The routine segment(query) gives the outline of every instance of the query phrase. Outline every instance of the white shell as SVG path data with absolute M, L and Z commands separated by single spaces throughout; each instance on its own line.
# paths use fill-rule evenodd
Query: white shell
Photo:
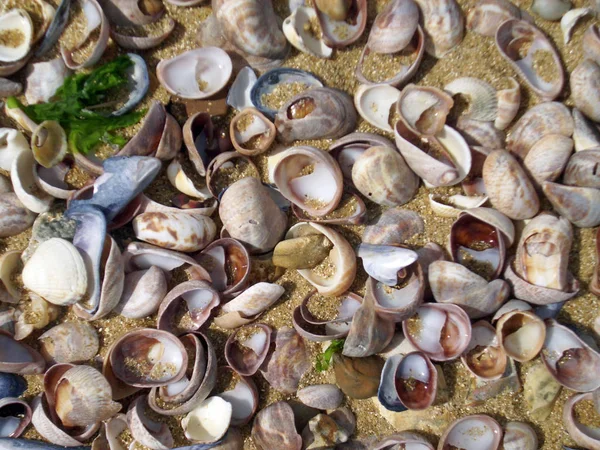
M 446 199 L 443 199 L 442 196 L 434 194 L 429 194 L 429 201 L 432 211 L 436 214 L 442 217 L 458 217 L 460 213 L 468 209 L 479 207 L 486 203 L 488 196 L 476 196 L 454 195 L 450 196 Z
M 497 450 L 502 438 L 502 430 L 499 424 L 495 420 L 488 416 L 482 415 L 473 415 L 464 417 L 453 422 L 445 432 L 440 441 L 439 449 L 446 448 L 454 448 L 466 450 Z
M 366 243 L 361 243 L 357 250 L 357 256 L 363 260 L 363 265 L 365 270 L 370 276 L 383 283 L 389 286 L 395 286 L 398 282 L 398 272 L 402 269 L 407 267 L 413 263 L 418 259 L 418 254 L 411 250 L 399 247 L 383 245 L 374 245 Z
M 573 29 L 579 20 L 583 17 L 587 15 L 594 15 L 594 12 L 592 8 L 578 8 L 569 11 L 562 17 L 560 23 L 565 45 L 569 43 L 572 33 Z
M 294 47 L 303 52 L 311 55 L 323 58 L 330 58 L 332 54 L 332 48 L 326 45 L 322 39 L 317 39 L 310 31 L 305 28 L 306 26 L 310 27 L 311 22 L 317 21 L 317 16 L 316 11 L 312 8 L 302 6 L 295 9 L 290 16 L 285 19 L 283 23 L 283 32 L 287 39 Z
M 36 188 L 34 175 L 34 171 L 36 167 L 36 163 L 32 151 L 28 150 L 19 153 L 15 158 L 11 167 L 11 180 L 13 185 L 13 189 L 15 193 L 24 206 L 35 213 L 42 213 L 48 211 L 54 199 L 44 192 Z
M 559 20 L 563 15 L 569 11 L 572 6 L 570 0 L 534 0 L 531 7 L 531 11 L 542 18 L 546 20 L 552 21 Z
M 505 427 L 505 431 L 503 441 L 503 446 L 504 450 L 538 450 L 538 439 L 536 434 L 532 427 L 525 423 L 521 422 L 508 422 Z
M 228 105 L 240 111 L 249 107 L 254 107 L 251 98 L 251 92 L 252 88 L 257 81 L 257 77 L 254 71 L 251 67 L 244 67 L 239 72 L 229 90 L 226 101 Z
M 61 58 L 57 58 L 46 62 L 39 62 L 31 65 L 31 70 L 27 77 L 26 82 L 25 96 L 28 104 L 42 103 L 48 101 L 54 95 L 58 88 L 62 86 L 66 77 L 71 74 L 71 70 L 68 69 Z
M 42 243 L 28 260 L 22 274 L 24 286 L 42 297 L 49 302 L 58 305 L 69 305 L 80 301 L 86 293 L 88 282 L 86 269 L 83 259 L 75 246 L 66 240 L 58 238 L 53 238 Z
M 31 19 L 28 13 L 22 9 L 12 9 L 0 17 L 0 33 L 13 32 L 19 33 L 21 38 L 16 46 L 9 46 L 4 44 L 0 44 L 0 62 L 15 62 L 24 58 L 29 52 L 33 43 L 34 27 Z
M 172 94 L 188 99 L 201 99 L 209 97 L 220 91 L 228 82 L 232 73 L 232 62 L 228 54 L 220 48 L 214 47 L 205 47 L 188 51 L 170 59 L 161 60 L 157 66 L 157 76 L 160 84 Z M 199 83 L 200 81 L 207 85 L 201 89 Z
M 230 425 L 232 414 L 232 405 L 220 397 L 216 396 L 205 400 L 181 420 L 181 424 L 187 438 L 195 442 L 204 443 L 208 444 L 218 441 L 226 432 Z
M 354 103 L 357 110 L 362 118 L 372 125 L 384 131 L 393 132 L 393 130 L 389 123 L 390 107 L 400 99 L 401 92 L 394 87 L 386 84 L 370 85 L 361 84 L 358 88 L 354 96 Z
M 202 200 L 206 200 L 212 197 L 212 195 L 206 185 L 201 187 L 200 189 L 195 186 L 193 182 L 184 171 L 180 163 L 177 159 L 173 159 L 167 169 L 167 176 L 172 186 L 181 192 L 191 197 Z
M 23 151 L 30 151 L 28 142 L 24 135 L 19 130 L 8 128 L 0 128 L 0 169 L 10 171 L 14 160 L 17 156 L 17 155 Z

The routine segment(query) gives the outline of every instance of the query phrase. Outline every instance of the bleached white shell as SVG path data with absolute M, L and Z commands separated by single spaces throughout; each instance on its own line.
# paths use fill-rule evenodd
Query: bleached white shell
M 181 424 L 187 438 L 195 442 L 207 444 L 215 442 L 223 437 L 230 425 L 232 413 L 232 405 L 220 397 L 214 396 L 205 400 L 181 420 Z
M 65 78 L 71 74 L 71 70 L 68 69 L 61 58 L 57 58 L 46 62 L 39 62 L 31 65 L 31 70 L 27 77 L 26 82 L 25 96 L 28 104 L 42 103 L 48 101 L 55 93 L 57 89 L 63 85 Z
M 488 196 L 476 196 L 454 195 L 450 196 L 446 199 L 444 199 L 439 195 L 433 194 L 429 194 L 429 201 L 432 211 L 436 214 L 443 217 L 457 217 L 461 212 L 465 210 L 482 206 L 488 200 Z
M 587 15 L 593 15 L 594 13 L 593 8 L 579 8 L 568 11 L 561 19 L 560 23 L 565 45 L 569 43 L 572 33 L 573 29 L 579 20 L 583 17 Z
M 225 86 L 231 77 L 232 69 L 232 61 L 226 52 L 216 47 L 205 47 L 188 51 L 170 59 L 161 60 L 157 66 L 157 76 L 160 84 L 172 94 L 188 99 L 201 99 L 209 97 L 218 92 Z M 205 85 L 201 89 L 200 82 Z
M 86 269 L 83 259 L 75 246 L 66 240 L 58 238 L 53 238 L 42 243 L 28 260 L 22 274 L 24 286 L 42 297 L 49 302 L 58 305 L 69 305 L 80 301 L 86 293 L 88 282 Z
M 354 103 L 357 110 L 361 117 L 372 125 L 385 131 L 392 132 L 393 130 L 389 123 L 390 110 L 391 106 L 397 102 L 401 94 L 399 90 L 392 86 L 385 84 L 377 85 L 360 85 L 357 90 L 354 96 Z
M 34 176 L 34 172 L 36 164 L 33 154 L 30 150 L 19 152 L 13 161 L 11 168 L 11 180 L 13 185 L 13 189 L 15 193 L 24 206 L 35 213 L 42 213 L 48 211 L 54 199 L 49 195 L 36 188 Z
M 226 101 L 228 105 L 240 111 L 249 107 L 254 107 L 251 98 L 251 92 L 252 88 L 257 81 L 257 77 L 254 71 L 251 67 L 244 67 L 239 72 L 229 90 Z
M 395 286 L 398 282 L 398 272 L 402 269 L 407 267 L 413 263 L 418 259 L 417 253 L 411 250 L 400 247 L 362 243 L 358 246 L 357 256 L 362 258 L 365 271 L 372 277 L 381 282 L 389 286 Z
M 188 196 L 202 200 L 206 200 L 212 197 L 212 195 L 206 185 L 200 188 L 196 187 L 193 182 L 184 171 L 180 163 L 177 159 L 173 159 L 167 169 L 167 176 L 171 184 L 178 190 L 184 194 L 188 195 Z
M 329 58 L 332 54 L 332 48 L 326 45 L 323 40 L 315 37 L 310 30 L 310 23 L 317 20 L 317 16 L 316 11 L 312 8 L 302 6 L 295 9 L 289 17 L 287 17 L 283 23 L 283 32 L 287 39 L 294 47 L 303 52 L 311 55 L 323 58 Z
M 31 19 L 28 13 L 22 9 L 12 9 L 0 17 L 0 33 L 10 32 L 13 33 L 19 33 L 20 37 L 16 46 L 9 46 L 0 42 L 0 62 L 15 62 L 24 58 L 29 52 L 31 48 L 34 35 L 34 27 Z
M 503 446 L 504 450 L 538 450 L 538 439 L 536 434 L 532 427 L 525 423 L 521 422 L 510 422 L 505 425 L 505 432 L 503 440 Z
M 19 153 L 23 151 L 30 151 L 28 142 L 24 135 L 19 130 L 8 128 L 0 128 L 0 169 L 10 171 L 14 160 Z

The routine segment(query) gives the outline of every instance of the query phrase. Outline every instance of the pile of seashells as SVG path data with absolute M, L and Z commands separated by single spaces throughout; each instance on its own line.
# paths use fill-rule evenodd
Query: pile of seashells
M 279 67 L 293 48 L 323 59 L 359 40 L 367 28 L 367 0 L 290 1 L 291 14 L 281 25 L 270 0 L 212 0 L 212 13 L 198 30 L 198 48 L 158 62 L 155 77 L 171 95 L 199 105 L 182 126 L 161 102 L 153 101 L 136 136 L 107 160 L 69 151 L 66 133 L 57 121 L 36 123 L 18 108 L 4 108 L 18 128 L 0 128 L 0 168 L 11 176 L 0 175 L 0 238 L 32 231 L 26 250 L 0 255 L 0 449 L 80 448 L 122 450 L 128 432 L 130 448 L 169 449 L 175 445 L 172 430 L 155 416 L 178 416 L 190 449 L 243 449 L 242 427 L 251 423 L 251 439 L 259 449 L 435 449 L 429 438 L 412 431 L 383 437 L 353 438 L 357 420 L 343 398 L 374 398 L 389 411 L 423 410 L 442 402 L 445 383 L 439 364 L 459 359 L 480 383 L 479 401 L 494 396 L 516 377 L 516 365 L 541 357 L 550 405 L 562 385 L 575 393 L 564 406 L 564 425 L 572 440 L 584 449 L 600 449 L 599 431 L 579 422 L 575 407 L 592 399 L 600 415 L 600 354 L 595 342 L 555 320 L 563 305 L 579 293 L 581 284 L 568 269 L 575 229 L 600 226 L 600 31 L 592 24 L 581 42 L 585 58 L 569 77 L 574 109 L 554 100 L 564 92 L 566 76 L 556 49 L 527 12 L 505 0 L 479 0 L 465 17 L 455 0 L 389 0 L 374 20 L 355 72 L 361 84 L 352 97 L 302 70 Z M 84 39 L 74 49 L 61 46 L 59 59 L 31 64 L 24 93 L 29 104 L 49 101 L 68 75 L 99 63 L 110 41 L 132 52 L 159 47 L 175 29 L 175 20 L 159 36 L 131 37 L 117 27 L 154 24 L 165 12 L 159 0 L 79 0 L 87 22 Z M 503 91 L 478 78 L 459 77 L 440 89 L 410 83 L 426 54 L 440 59 L 460 43 L 465 30 L 496 39 L 497 50 L 516 72 Z M 67 25 L 71 0 L 62 0 L 56 11 L 44 0 L 36 0 L 44 20 L 36 24 L 24 9 L 13 8 L 0 16 L 0 76 L 9 77 L 54 47 Z M 454 421 L 440 438 L 438 450 L 537 450 L 539 436 L 524 422 L 499 423 L 488 415 L 469 415 Z M 284 296 L 285 287 L 251 270 L 258 259 L 268 260 L 278 274 L 293 269 L 315 288 L 293 312 L 293 326 L 275 330 L 258 319 Z M 413 199 L 422 181 L 427 188 L 461 186 L 464 194 L 428 196 L 433 213 L 454 219 L 446 250 L 433 242 L 416 248 L 409 241 L 425 229 L 421 215 L 401 207 Z M 125 330 L 96 366 L 101 337 L 90 323 L 112 314 L 134 319 L 156 316 L 156 328 Z M 332 357 L 336 383 L 298 387 L 313 361 L 306 342 L 343 343 Z M 559 20 L 567 42 L 579 18 L 597 13 L 591 8 L 572 9 L 566 0 L 534 1 L 531 11 L 546 20 Z M 147 94 L 151 79 L 145 59 L 130 52 L 130 94 L 114 116 L 134 109 Z M 367 73 L 371 54 L 401 54 L 406 60 L 391 78 L 374 82 Z M 227 89 L 226 103 L 237 112 L 226 129 L 215 124 L 204 101 Z M 274 390 L 297 397 L 299 402 L 275 402 L 258 411 L 260 393 L 252 377 L 260 373 Z M 179 193 L 168 207 L 144 194 L 164 168 L 167 180 Z M 354 247 L 337 226 L 364 224 L 371 203 L 389 208 L 366 226 L 360 244 Z M 43 392 L 29 404 L 20 397 L 28 387 L 21 375 L 43 375 Z M 231 331 L 224 347 L 225 367 L 206 332 L 208 325 Z M 335 317 L 320 318 L 310 306 L 328 296 L 340 299 Z M 91 183 L 78 190 L 64 181 L 73 164 L 91 174 Z M 518 118 L 523 82 L 541 101 Z M 349 291 L 356 278 L 360 260 L 368 276 L 364 298 Z M 0 77 L 0 98 L 22 93 L 22 84 Z M 359 117 L 396 139 L 356 132 Z M 303 87 L 277 109 L 268 100 L 270 94 Z M 268 153 L 268 183 L 263 183 L 252 157 Z M 127 229 L 136 239 L 121 249 L 111 233 Z M 80 320 L 47 327 L 68 307 Z M 331 138 L 328 152 L 294 141 Z M 19 438 L 30 423 L 47 443 Z M 469 108 L 453 119 L 457 95 L 469 99 Z M 196 6 L 204 0 L 166 0 L 179 7 Z M 600 270 L 596 270 L 589 289 L 600 295 Z M 22 341 L 41 331 L 37 350 Z M 540 54 L 553 74 L 540 73 Z M 91 50 L 83 60 L 76 53 L 91 42 Z M 184 269 L 188 280 L 177 282 L 176 271 Z

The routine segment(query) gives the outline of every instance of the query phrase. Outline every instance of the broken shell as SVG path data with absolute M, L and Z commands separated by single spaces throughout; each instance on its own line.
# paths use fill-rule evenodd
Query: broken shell
M 158 309 L 160 304 L 167 292 L 167 282 L 164 272 L 156 266 L 152 266 L 146 270 L 135 271 L 125 275 L 123 292 L 119 304 L 115 306 L 114 311 L 127 318 L 140 318 L 147 317 L 155 313 Z
M 0 31 L 9 35 L 14 32 L 19 38 L 14 38 L 16 42 L 12 42 L 9 37 L 7 42 L 4 39 L 0 46 L 0 62 L 7 63 L 14 63 L 26 57 L 32 47 L 34 35 L 34 27 L 30 15 L 23 9 L 12 9 L 0 16 Z
M 318 385 L 312 385 L 299 390 L 297 393 L 299 400 L 307 406 L 322 410 L 329 410 L 338 408 L 341 404 L 343 400 L 343 394 L 337 386 L 332 384 L 322 384 Z
M 554 378 L 562 385 L 576 392 L 590 392 L 600 388 L 600 379 L 594 375 L 600 370 L 600 354 L 593 349 L 571 330 L 552 319 L 546 319 L 546 335 L 541 354 L 542 360 Z
M 596 24 L 591 24 L 584 34 L 582 39 L 581 46 L 583 50 L 583 54 L 585 59 L 589 59 L 595 61 L 596 63 L 600 63 L 600 30 Z
M 378 387 L 384 365 L 384 360 L 377 356 L 372 356 L 361 358 L 352 358 L 340 355 L 336 353 L 333 358 L 336 383 L 347 397 L 358 399 L 366 399 L 377 395 Z
M 195 183 L 191 179 L 184 170 L 180 160 L 184 159 L 181 153 L 179 156 L 171 161 L 167 169 L 167 176 L 172 186 L 176 188 L 180 192 L 191 197 L 202 200 L 206 200 L 214 196 L 210 192 L 207 186 L 196 187 Z
M 412 199 L 418 189 L 419 179 L 410 169 L 401 155 L 394 149 L 382 146 L 376 146 L 368 149 L 358 158 L 352 169 L 352 179 L 356 187 L 364 196 L 378 204 L 388 206 L 397 206 L 405 204 Z
M 351 97 L 345 92 L 331 88 L 317 87 L 296 95 L 282 106 L 275 118 L 275 123 L 281 142 L 288 143 L 300 139 L 333 139 L 342 137 L 356 128 L 357 114 Z
M 291 269 L 311 269 L 319 265 L 328 255 L 333 245 L 324 235 L 310 235 L 284 240 L 279 242 L 273 251 L 272 261 L 275 266 Z
M 206 181 L 207 187 L 211 194 L 220 198 L 223 192 L 240 177 L 252 177 L 259 178 L 259 173 L 257 168 L 249 157 L 245 156 L 238 152 L 234 151 L 228 151 L 220 153 L 212 159 L 206 170 Z M 224 172 L 226 176 L 221 176 Z M 240 176 L 236 176 L 239 172 Z M 272 192 L 269 191 L 272 196 Z
M 219 208 L 219 215 L 225 228 L 232 237 L 247 245 L 252 253 L 261 253 L 273 249 L 285 231 L 287 224 L 286 216 L 272 199 L 266 187 L 263 186 L 259 180 L 253 177 L 246 177 L 236 182 L 229 187 L 222 196 Z
M 128 0 L 102 0 L 102 6 L 112 25 L 120 26 L 147 25 L 156 22 L 164 13 L 164 8 L 161 2 L 154 0 L 146 0 L 139 2 Z
M 560 134 L 564 136 L 569 137 L 573 135 L 574 127 L 574 122 L 568 108 L 560 102 L 545 102 L 537 105 L 529 109 L 518 121 L 514 126 L 511 133 L 506 140 L 506 148 L 519 159 L 523 160 L 534 144 L 547 134 Z
M 160 305 L 157 317 L 157 329 L 164 330 L 179 335 L 184 333 L 198 330 L 210 317 L 211 311 L 220 304 L 219 294 L 206 281 L 187 281 L 179 284 L 166 295 Z
M 343 48 L 353 43 L 360 38 L 366 27 L 367 15 L 367 0 L 336 0 L 333 5 L 343 3 L 347 6 L 334 12 L 332 10 L 332 2 L 318 0 L 314 5 L 323 35 L 324 42 L 329 46 L 335 48 Z
M 483 177 L 487 194 L 493 206 L 511 219 L 518 220 L 531 218 L 538 212 L 540 205 L 534 186 L 515 157 L 505 150 L 495 150 L 486 158 L 483 169 Z
M 455 0 L 417 0 L 423 19 L 423 29 L 425 33 L 425 51 L 430 55 L 436 58 L 440 58 L 457 46 L 462 41 L 464 33 L 464 16 L 458 4 Z
M 591 450 L 596 450 L 600 448 L 600 440 L 595 432 L 595 428 L 580 423 L 576 416 L 575 407 L 579 402 L 586 401 L 590 402 L 593 398 L 593 393 L 586 393 L 573 395 L 568 399 L 563 408 L 563 422 L 567 431 L 571 437 L 576 443 L 578 445 Z
M 173 447 L 174 441 L 168 426 L 164 423 L 153 421 L 145 414 L 145 406 L 147 403 L 147 396 L 143 395 L 138 397 L 132 404 L 127 414 L 127 424 L 133 438 L 136 442 L 152 449 L 167 450 Z
M 45 192 L 54 198 L 68 200 L 75 194 L 76 190 L 70 188 L 65 179 L 71 168 L 65 163 L 60 163 L 49 169 L 39 165 L 34 166 L 34 173 L 33 175 L 35 183 Z
M 334 142 L 330 147 L 329 151 L 336 159 L 340 166 L 345 179 L 351 180 L 351 173 L 353 165 L 360 155 L 373 146 L 386 146 L 391 148 L 395 148 L 394 144 L 388 139 L 378 135 L 370 133 L 352 133 Z
M 31 211 L 24 206 L 15 194 L 11 193 L 0 194 L 0 236 L 2 238 L 16 235 L 30 228 L 34 222 L 36 214 Z
M 556 183 L 548 182 L 543 182 L 542 187 L 544 193 L 556 211 L 576 226 L 582 228 L 591 228 L 600 224 L 600 190 L 592 188 L 565 186 Z
M 362 243 L 357 247 L 357 256 L 363 260 L 363 265 L 366 272 L 375 279 L 389 286 L 394 286 L 398 284 L 398 273 L 402 271 L 416 261 L 418 257 L 417 253 L 409 249 L 399 247 L 375 245 Z
M 467 98 L 469 103 L 469 107 L 467 111 L 463 116 L 470 119 L 482 121 L 494 121 L 498 114 L 498 103 L 496 89 L 488 83 L 480 79 L 471 77 L 464 77 L 456 79 L 444 86 L 444 90 L 454 97 L 455 95 L 459 94 Z
M 485 196 L 477 196 L 453 195 L 446 197 L 436 194 L 429 194 L 429 201 L 432 211 L 436 214 L 442 217 L 458 217 L 463 212 L 469 209 L 479 207 L 486 203 L 489 197 Z
M 534 450 L 538 449 L 538 439 L 536 433 L 531 426 L 522 422 L 508 422 L 505 426 L 504 435 L 502 443 L 504 450 Z
M 497 321 L 496 326 L 497 338 L 508 356 L 519 362 L 523 362 L 530 361 L 538 355 L 542 348 L 546 334 L 546 328 L 544 322 L 536 315 L 530 311 L 513 310 L 502 315 Z
M 319 9 L 322 13 L 326 15 L 330 18 L 337 21 L 342 21 L 346 19 L 352 7 L 352 0 L 335 0 L 331 1 L 323 0 L 315 0 L 315 7 Z
M 311 22 L 317 21 L 317 12 L 312 8 L 301 6 L 294 10 L 291 15 L 284 20 L 282 29 L 288 41 L 296 48 L 302 52 L 318 57 L 325 58 L 331 57 L 332 53 L 332 48 L 325 43 L 322 38 L 315 36 L 311 30 Z
M 113 372 L 120 380 L 131 386 L 138 387 L 147 387 L 162 386 L 180 380 L 185 374 L 187 368 L 188 358 L 186 350 L 180 340 L 168 332 L 154 329 L 140 329 L 126 333 L 120 337 L 111 349 L 109 356 Z
M 483 379 L 491 380 L 501 378 L 505 372 L 507 364 L 507 356 L 504 349 L 499 341 L 497 337 L 495 328 L 485 321 L 478 321 L 472 325 L 472 336 L 469 344 L 461 358 L 464 365 L 476 376 Z
M 549 134 L 544 136 L 532 146 L 523 162 L 525 168 L 531 177 L 535 185 L 539 188 L 542 182 L 547 181 L 554 181 L 559 178 L 565 167 L 573 150 L 573 139 L 557 134 Z
M 208 246 L 199 254 L 195 256 L 196 260 L 208 268 L 212 281 L 213 288 L 225 296 L 231 296 L 236 295 L 246 287 L 248 278 L 250 274 L 251 264 L 250 257 L 247 250 L 241 243 L 234 239 L 230 238 L 223 238 L 215 241 Z
M 271 306 L 282 296 L 285 291 L 283 287 L 278 285 L 264 282 L 260 282 L 253 285 L 232 300 L 225 304 L 222 308 L 223 315 L 215 318 L 214 322 L 217 326 L 228 329 L 235 328 L 249 323 L 255 320 L 267 309 Z
M 228 364 L 235 372 L 242 376 L 251 376 L 255 374 L 267 356 L 269 350 L 271 339 L 271 328 L 263 324 L 256 324 L 240 328 L 230 335 L 225 345 L 224 353 Z M 242 333 L 249 329 L 252 334 L 248 338 L 241 340 L 237 336 L 238 333 Z
M 404 431 L 387 437 L 377 443 L 372 450 L 390 450 L 394 449 L 396 445 L 404 445 L 406 449 L 425 450 L 435 450 L 426 438 L 415 432 Z
M 36 161 L 43 166 L 47 168 L 51 168 L 63 160 L 67 152 L 67 140 L 65 132 L 58 122 L 54 121 L 43 121 L 34 131 L 31 138 L 31 150 Z
M 459 357 L 467 347 L 471 338 L 471 325 L 468 315 L 459 307 L 452 304 L 422 304 L 414 316 L 402 322 L 403 332 L 407 339 L 418 349 L 435 361 L 447 361 Z
M 66 67 L 62 58 L 59 57 L 46 62 L 39 62 L 31 64 L 27 77 L 25 95 L 28 104 L 48 102 L 55 94 L 57 90 L 61 87 L 65 79 L 73 72 Z
M 593 149 L 600 147 L 600 130 L 576 108 L 573 108 L 572 112 L 574 123 L 573 139 L 576 153 L 584 150 Z
M 273 173 L 274 182 L 283 196 L 313 216 L 323 216 L 333 211 L 338 205 L 341 199 L 343 191 L 343 181 L 341 169 L 337 163 L 328 153 L 313 147 L 292 147 L 282 153 Z
M 11 96 L 17 96 L 23 91 L 23 87 L 21 83 L 15 82 L 8 79 L 0 77 L 0 98 L 3 98 Z
M 7 171 L 10 171 L 14 161 L 21 152 L 29 151 L 29 145 L 24 135 L 19 130 L 8 128 L 0 128 L 0 168 Z
M 69 69 L 78 70 L 90 67 L 96 64 L 103 55 L 108 43 L 110 32 L 110 26 L 101 6 L 98 4 L 97 0 L 79 0 L 82 9 L 86 18 L 86 28 L 84 37 L 72 48 L 68 49 L 61 45 L 60 52 L 65 64 Z M 93 46 L 90 55 L 81 63 L 76 62 L 73 57 L 76 52 L 85 46 L 90 38 L 95 34 L 96 30 L 99 30 L 97 40 Z
M 445 304 L 454 304 L 459 306 L 473 319 L 481 318 L 491 314 L 498 310 L 508 297 L 510 290 L 506 282 L 500 279 L 489 282 L 460 264 L 447 261 L 434 261 L 429 266 L 429 284 L 436 301 Z
M 272 404 L 263 409 L 257 414 L 252 427 L 252 438 L 259 447 L 263 449 L 294 450 L 300 450 L 302 446 L 302 439 L 296 430 L 294 423 L 294 412 L 288 403 L 280 401 Z
M 375 245 L 399 245 L 404 243 L 417 234 L 423 233 L 424 229 L 424 222 L 420 215 L 412 211 L 399 208 L 390 208 L 383 212 L 376 222 L 367 226 L 363 235 L 363 242 Z
M 31 421 L 32 411 L 30 407 L 25 401 L 12 397 L 5 397 L 0 399 L 0 436 L 3 437 L 16 438 L 20 436 Z
M 563 34 L 564 44 L 568 44 L 571 38 L 573 30 L 577 23 L 580 19 L 587 15 L 594 15 L 595 13 L 592 8 L 578 8 L 573 10 L 566 12 L 561 19 L 560 23 Z
M 331 228 L 315 223 L 298 223 L 289 229 L 285 237 L 289 239 L 296 237 L 310 235 L 324 235 L 333 245 L 328 256 L 319 266 L 333 266 L 333 273 L 330 273 L 325 276 L 320 274 L 318 270 L 308 269 L 304 269 L 298 270 L 298 273 L 316 288 L 320 294 L 332 296 L 340 295 L 348 290 L 353 282 L 356 274 L 356 256 L 354 251 L 346 239 L 336 231 Z
M 520 107 L 521 101 L 521 91 L 519 83 L 513 78 L 509 77 L 510 88 L 497 91 L 497 99 L 498 103 L 497 110 L 497 115 L 493 125 L 500 130 L 505 130 L 515 118 Z
M 310 369 L 310 354 L 302 337 L 292 328 L 283 327 L 277 331 L 275 339 L 275 350 L 270 357 L 266 370 L 260 371 L 272 388 L 278 391 L 289 394 L 294 393 L 298 390 L 299 383 L 302 376 Z
M 239 71 L 229 90 L 226 101 L 229 106 L 240 111 L 246 108 L 253 107 L 251 96 L 252 87 L 257 83 L 257 77 L 254 71 L 251 67 L 246 66 Z
M 526 20 L 530 19 L 529 15 L 507 0 L 480 0 L 469 12 L 467 16 L 467 29 L 471 30 L 478 34 L 491 37 L 495 36 L 498 25 L 509 19 L 513 18 Z
M 486 415 L 471 415 L 455 420 L 446 430 L 440 439 L 438 450 L 450 450 L 453 448 L 458 448 L 468 450 L 493 450 L 498 449 L 502 441 L 503 432 L 501 426 L 492 418 Z
M 157 47 L 161 44 L 171 35 L 175 28 L 176 24 L 175 20 L 169 18 L 168 24 L 166 26 L 159 35 L 145 36 L 131 36 L 117 32 L 113 29 L 110 30 L 110 37 L 117 43 L 119 47 L 129 50 L 135 51 L 151 49 Z
M 354 103 L 357 110 L 361 117 L 372 125 L 384 131 L 392 132 L 393 130 L 389 123 L 390 117 L 390 109 L 398 100 L 401 94 L 399 90 L 392 86 L 386 84 L 372 85 L 361 84 L 356 91 L 354 97 Z
M 220 91 L 228 82 L 232 72 L 232 60 L 226 52 L 216 47 L 205 47 L 185 52 L 173 58 L 161 60 L 157 65 L 156 74 L 161 85 L 170 93 L 185 99 L 202 99 L 210 97 Z
M 181 424 L 186 437 L 193 442 L 204 444 L 210 444 L 219 441 L 226 433 L 231 421 L 232 415 L 232 404 L 218 396 L 210 397 L 205 400 L 181 420 Z
M 235 385 L 232 389 L 222 392 L 217 395 L 232 404 L 232 411 L 231 426 L 243 426 L 247 424 L 255 413 L 258 407 L 258 389 L 252 379 L 239 376 L 234 373 L 230 369 L 226 367 L 227 371 L 232 374 L 232 383 L 235 379 Z
M 540 30 L 533 25 L 523 20 L 509 19 L 501 24 L 496 31 L 496 46 L 503 58 L 510 63 L 514 69 L 543 101 L 553 100 L 561 93 L 565 81 L 564 70 L 557 52 L 548 39 Z M 552 70 L 553 77 L 551 81 L 546 81 L 544 74 L 538 73 L 535 66 L 535 55 L 539 52 L 549 54 L 553 61 L 554 66 Z M 525 55 L 521 54 L 526 50 Z
M 254 156 L 266 152 L 274 141 L 276 136 L 276 132 L 275 125 L 266 118 L 261 112 L 254 108 L 250 107 L 244 109 L 231 120 L 230 127 L 230 134 L 232 143 L 235 149 L 243 155 Z
M 0 258 L 0 301 L 7 303 L 19 303 L 22 291 L 15 282 L 14 276 L 23 271 L 22 268 L 21 256 L 22 252 L 14 250 L 5 252 Z
M 216 234 L 216 226 L 213 220 L 209 217 L 201 215 L 195 215 L 180 213 L 146 212 L 136 217 L 132 222 L 135 235 L 140 240 L 165 248 L 186 252 L 194 252 L 202 249 L 212 242 Z
M 40 352 L 49 363 L 72 363 L 83 362 L 93 359 L 98 352 L 99 346 L 99 339 L 96 330 L 90 325 L 84 322 L 65 322 L 54 327 L 42 334 L 38 339 L 40 342 Z
M 600 149 L 590 149 L 577 152 L 571 156 L 566 166 L 562 179 L 564 184 L 574 186 L 596 188 L 600 188 L 600 177 L 596 174 L 595 167 L 600 164 Z
M 570 0 L 548 0 L 542 1 L 538 0 L 534 0 L 531 7 L 531 11 L 535 14 L 546 20 L 553 21 L 559 20 L 566 13 L 571 9 L 572 5 Z
M 436 88 L 418 86 L 411 84 L 403 88 L 401 96 L 397 104 L 397 109 L 401 119 L 408 129 L 419 136 L 434 136 L 441 132 L 444 126 L 448 114 L 454 103 L 451 97 L 446 93 Z
M 87 272 L 83 259 L 75 246 L 68 241 L 58 238 L 53 238 L 42 243 L 27 262 L 23 270 L 23 283 L 26 288 L 38 294 L 51 303 L 59 305 L 69 305 L 79 302 L 87 292 L 88 282 Z
M 594 121 L 600 121 L 600 97 L 596 93 L 597 88 L 600 84 L 600 66 L 593 60 L 586 59 L 579 64 L 573 71 L 570 76 L 570 84 L 573 100 L 575 105 L 581 112 Z
M 35 161 L 32 151 L 23 151 L 17 154 L 14 159 L 10 170 L 12 183 L 14 192 L 25 207 L 38 214 L 48 211 L 54 199 L 44 192 L 37 189 L 34 180 Z

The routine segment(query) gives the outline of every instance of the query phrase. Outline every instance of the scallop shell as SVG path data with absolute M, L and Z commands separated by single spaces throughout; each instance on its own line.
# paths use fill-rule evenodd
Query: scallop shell
M 469 101 L 469 109 L 463 116 L 474 120 L 485 121 L 492 121 L 496 120 L 498 113 L 498 103 L 496 89 L 488 83 L 480 79 L 471 77 L 462 77 L 456 79 L 444 86 L 444 90 L 453 96 L 460 94 L 466 97 Z

